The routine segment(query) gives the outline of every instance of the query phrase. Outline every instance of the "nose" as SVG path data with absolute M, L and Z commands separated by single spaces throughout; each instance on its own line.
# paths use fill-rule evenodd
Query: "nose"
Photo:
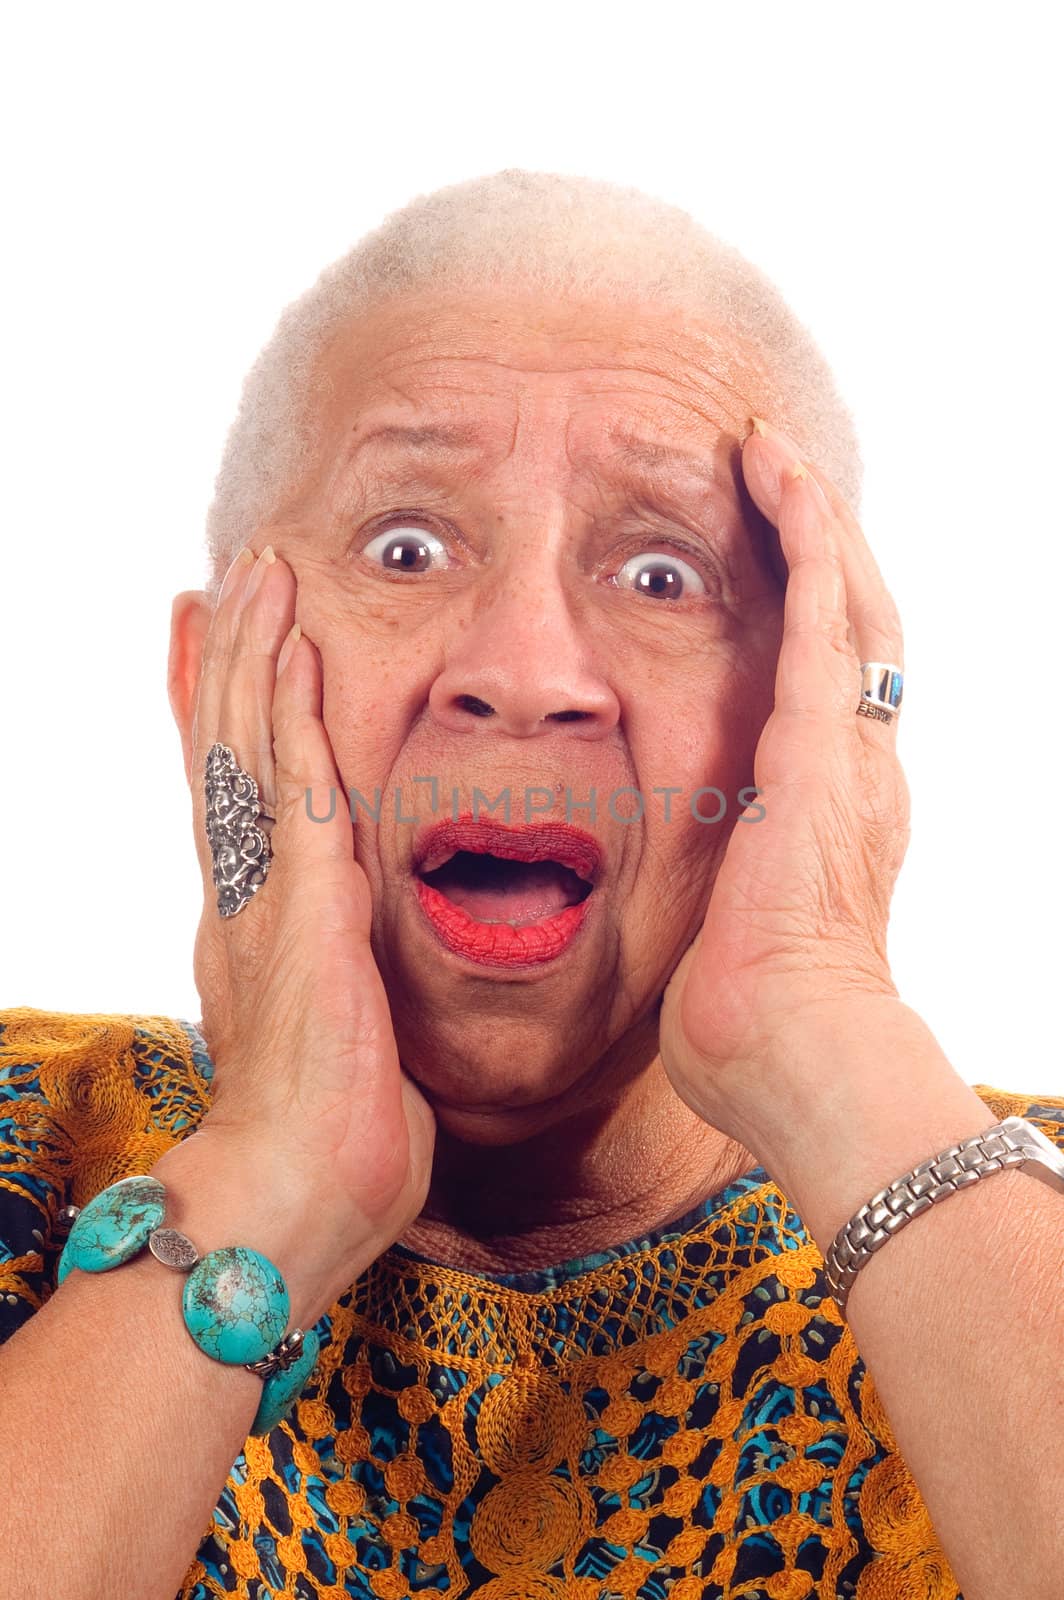
M 437 723 L 448 730 L 466 732 L 482 722 L 497 732 L 523 739 L 557 733 L 564 727 L 569 737 L 602 739 L 616 727 L 620 714 L 619 701 L 594 659 L 586 629 L 575 618 L 560 575 L 541 560 L 531 572 L 528 564 L 501 577 L 490 593 L 482 590 L 457 622 L 443 668 L 430 689 L 429 708 Z

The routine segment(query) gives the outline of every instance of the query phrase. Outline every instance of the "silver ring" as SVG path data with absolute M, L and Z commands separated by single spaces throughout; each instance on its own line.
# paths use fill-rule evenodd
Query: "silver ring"
M 867 662 L 861 664 L 861 698 L 856 709 L 858 715 L 862 715 L 890 723 L 901 707 L 903 688 L 903 674 L 900 668 L 891 663 Z
M 261 809 L 257 781 L 239 765 L 231 748 L 216 742 L 208 752 L 205 771 L 206 825 L 213 866 L 212 874 L 216 889 L 218 910 L 222 917 L 233 917 L 243 908 L 266 879 L 272 857 L 269 829 L 260 825 L 263 820 L 273 823 L 274 819 Z

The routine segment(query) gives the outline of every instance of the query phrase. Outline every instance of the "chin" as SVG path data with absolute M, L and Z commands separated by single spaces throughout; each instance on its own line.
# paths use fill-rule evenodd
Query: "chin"
M 565 1124 L 581 1123 L 580 1132 L 570 1126 L 570 1135 L 580 1139 L 612 1115 L 618 1101 L 656 1058 L 658 1031 L 651 1020 L 611 1048 L 604 1047 L 602 1029 L 593 1030 L 582 1040 L 577 1031 L 540 1018 L 538 1027 L 498 1024 L 487 1027 L 466 1017 L 435 1030 L 400 1039 L 399 1058 L 434 1111 L 438 1129 L 453 1139 L 486 1147 L 517 1144 Z
M 499 1040 L 495 1056 L 475 1060 L 468 1052 L 456 1056 L 444 1048 L 400 1052 L 401 1063 L 433 1105 L 445 1110 L 487 1115 L 528 1114 L 540 1106 L 545 1111 L 567 1099 L 583 1073 L 582 1067 L 560 1053 L 545 1061 L 536 1060 Z
M 400 1061 L 434 1110 L 439 1126 L 459 1138 L 482 1144 L 512 1143 L 579 1115 L 594 1117 L 594 1107 L 601 1102 L 604 1117 L 620 1095 L 653 1063 L 659 1046 L 655 1007 L 617 1032 L 617 1020 L 609 1014 L 612 998 L 602 986 L 575 996 L 557 996 L 553 1006 L 543 1005 L 543 995 L 511 990 L 507 1007 L 476 1005 L 475 1000 L 498 1000 L 497 989 L 485 995 L 439 998 L 403 986 L 399 994 L 388 993 Z
M 567 1048 L 564 1038 L 542 1023 L 536 1030 L 518 1024 L 513 1027 L 456 1022 L 437 1030 L 418 1030 L 416 1036 L 402 1036 L 404 1030 L 397 1029 L 400 1061 L 430 1104 L 441 1127 L 463 1139 L 483 1143 L 509 1143 L 569 1116 L 589 1102 L 588 1074 L 593 1071 L 597 1051 L 586 1057 Z
M 436 1115 L 437 1136 L 442 1134 L 454 1141 L 487 1149 L 521 1144 L 543 1133 L 566 1119 L 566 1114 L 556 1101 L 547 1100 L 520 1107 L 505 1107 L 485 1101 L 463 1105 L 440 1101 L 429 1089 L 419 1085 Z

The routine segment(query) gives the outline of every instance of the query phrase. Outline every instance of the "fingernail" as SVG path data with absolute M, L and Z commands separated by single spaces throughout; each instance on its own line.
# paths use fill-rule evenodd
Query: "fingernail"
M 830 503 L 827 496 L 814 474 L 808 470 L 804 464 L 799 461 L 794 463 L 789 474 L 791 479 L 804 479 L 808 485 L 808 489 L 818 503 L 822 512 L 830 512 Z
M 754 429 L 766 442 L 788 458 L 788 464 L 800 462 L 803 452 L 790 436 L 761 418 L 753 417 L 751 419 Z
M 301 635 L 301 625 L 296 621 L 282 643 L 277 662 L 277 676 L 283 671 L 291 656 L 295 645 Z
M 256 592 L 262 581 L 268 566 L 277 559 L 271 545 L 267 545 L 261 553 L 248 579 L 243 599 L 243 605 L 247 604 Z
M 246 545 L 238 553 L 228 568 L 219 592 L 218 603 L 225 599 L 236 585 L 238 577 L 242 574 L 246 574 L 255 559 L 254 551 Z

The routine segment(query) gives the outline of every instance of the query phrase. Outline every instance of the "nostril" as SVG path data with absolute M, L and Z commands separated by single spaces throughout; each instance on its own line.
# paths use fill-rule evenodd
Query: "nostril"
M 477 716 L 489 716 L 493 714 L 493 708 L 485 702 L 474 696 L 468 694 L 464 694 L 457 697 L 457 706 Z
M 570 710 L 549 714 L 548 720 L 554 720 L 564 722 L 582 720 L 592 715 L 592 713 L 578 710 Z

